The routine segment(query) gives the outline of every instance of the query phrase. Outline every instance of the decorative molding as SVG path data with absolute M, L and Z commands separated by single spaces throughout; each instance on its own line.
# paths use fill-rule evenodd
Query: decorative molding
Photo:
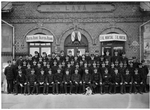
M 139 17 L 94 17 L 78 18 L 70 18 L 72 17 L 68 18 L 34 18 L 18 19 L 4 19 L 7 21 L 13 24 L 21 23 L 25 24 L 23 23 L 38 23 L 38 25 L 42 25 L 43 24 L 39 23 L 39 21 L 43 23 L 109 23 L 114 22 L 112 23 L 126 22 L 124 23 L 129 22 L 143 22 L 143 20 L 141 16 L 137 16 Z

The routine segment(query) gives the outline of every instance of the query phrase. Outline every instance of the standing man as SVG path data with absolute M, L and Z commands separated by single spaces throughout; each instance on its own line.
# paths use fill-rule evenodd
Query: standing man
M 14 79 L 13 70 L 11 66 L 11 61 L 8 61 L 8 65 L 5 69 L 4 74 L 6 75 L 7 85 L 7 90 L 8 94 L 12 93 L 13 91 L 13 81 Z

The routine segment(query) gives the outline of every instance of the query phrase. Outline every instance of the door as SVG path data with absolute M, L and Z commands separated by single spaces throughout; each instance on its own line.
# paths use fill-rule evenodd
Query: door
M 72 55 L 75 56 L 77 55 L 77 51 L 80 51 L 80 55 L 86 54 L 85 53 L 85 52 L 87 49 L 87 47 L 66 47 L 66 51 L 65 49 L 66 53 L 67 56 L 70 50 L 71 52 L 72 50 Z
M 46 43 L 42 42 L 44 43 L 41 42 L 39 43 L 29 43 L 29 55 L 30 53 L 33 57 L 34 56 L 34 52 L 37 51 L 39 54 L 40 55 L 44 52 L 48 53 L 46 54 L 51 54 L 51 43 Z
M 109 51 L 111 56 L 114 56 L 114 52 L 117 51 L 119 56 L 121 56 L 124 51 L 125 53 L 125 47 L 124 49 L 125 43 L 124 42 L 116 41 L 113 41 L 109 42 L 104 42 L 102 43 L 102 47 L 101 51 L 102 49 L 101 54 L 104 55 L 105 55 L 106 51 Z
M 80 40 L 76 37 L 78 36 L 75 36 L 75 40 L 72 40 L 71 38 L 71 34 L 69 35 L 68 36 L 65 41 L 64 46 L 66 56 L 67 55 L 70 49 L 71 52 L 72 50 L 72 55 L 76 56 L 77 55 L 77 51 L 80 51 L 80 55 L 86 54 L 85 53 L 85 51 L 88 50 L 88 42 L 86 37 L 82 34 L 81 35 L 81 39 Z

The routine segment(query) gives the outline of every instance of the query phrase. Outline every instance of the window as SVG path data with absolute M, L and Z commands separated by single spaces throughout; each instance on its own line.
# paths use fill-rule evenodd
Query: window
M 51 48 L 51 43 L 39 42 L 35 42 L 37 43 L 29 43 L 29 54 L 32 54 L 34 57 L 34 52 L 37 51 L 38 51 L 40 55 L 44 52 L 48 53 L 46 54 L 51 54 L 52 46 Z

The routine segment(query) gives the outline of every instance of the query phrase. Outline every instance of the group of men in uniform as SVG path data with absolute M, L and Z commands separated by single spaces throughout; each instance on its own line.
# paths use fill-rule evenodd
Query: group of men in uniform
M 69 54 L 65 56 L 62 50 L 59 55 L 54 53 L 52 55 L 48 55 L 44 51 L 40 57 L 39 54 L 36 50 L 34 56 L 28 55 L 23 59 L 21 55 L 18 60 L 8 61 L 8 65 L 5 69 L 4 74 L 6 75 L 7 83 L 7 88 L 8 94 L 13 93 L 18 94 L 19 92 L 25 94 L 37 94 L 41 92 L 44 94 L 50 94 L 48 93 L 58 94 L 62 93 L 69 94 L 76 93 L 74 94 L 81 93 L 85 93 L 86 87 L 90 87 L 94 93 L 100 93 L 102 94 L 107 92 L 111 94 L 112 93 L 116 93 L 118 87 L 119 92 L 122 94 L 127 92 L 131 93 L 135 93 L 139 92 L 140 93 L 147 92 L 146 83 L 148 71 L 147 65 L 145 67 L 144 62 L 138 63 L 134 57 L 132 61 L 129 61 L 124 52 L 121 57 L 116 50 L 114 56 L 110 56 L 109 51 L 106 51 L 104 56 L 99 56 L 97 51 L 95 55 L 93 54 L 90 55 L 88 51 L 84 52 L 86 54 L 81 56 L 79 50 L 76 57 L 72 55 L 71 51 L 69 51 Z

